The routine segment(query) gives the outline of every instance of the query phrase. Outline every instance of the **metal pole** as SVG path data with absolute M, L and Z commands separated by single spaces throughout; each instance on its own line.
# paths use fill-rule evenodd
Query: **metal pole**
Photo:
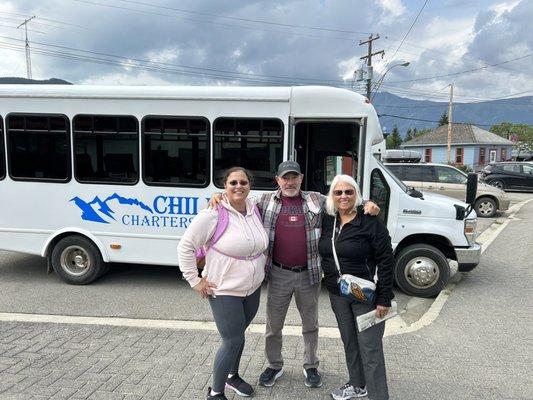
M 448 128 L 447 149 L 447 157 L 448 165 L 451 161 L 451 153 L 452 131 L 452 115 L 453 93 L 453 84 L 450 84 L 450 96 L 448 112 Z
M 19 28 L 24 25 L 25 29 L 25 46 L 26 60 L 27 78 L 32 80 L 31 61 L 30 46 L 28 38 L 27 25 L 31 20 L 35 18 L 35 16 L 30 17 L 32 18 L 27 19 L 21 24 L 16 28 Z

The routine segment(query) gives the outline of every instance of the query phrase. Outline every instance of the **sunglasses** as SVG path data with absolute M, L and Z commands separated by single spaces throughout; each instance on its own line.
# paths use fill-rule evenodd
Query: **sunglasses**
M 336 196 L 340 196 L 344 193 L 345 195 L 350 196 L 354 195 L 355 191 L 354 189 L 347 189 L 345 190 L 334 190 L 333 193 Z
M 228 184 L 231 186 L 237 186 L 235 185 L 240 184 L 242 186 L 248 186 L 249 184 L 249 182 L 244 180 L 236 181 L 238 180 L 233 180 L 228 182 Z

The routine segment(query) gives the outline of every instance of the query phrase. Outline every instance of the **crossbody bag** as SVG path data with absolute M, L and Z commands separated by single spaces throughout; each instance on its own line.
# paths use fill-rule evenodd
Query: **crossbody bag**
M 335 235 L 337 223 L 337 219 L 335 216 L 331 242 L 333 254 L 337 270 L 339 275 L 338 282 L 341 295 L 347 298 L 368 304 L 373 304 L 375 300 L 376 294 L 377 268 L 374 277 L 374 282 L 349 274 L 342 274 L 339 263 L 335 247 Z M 370 275 L 371 275 L 370 271 L 365 263 Z

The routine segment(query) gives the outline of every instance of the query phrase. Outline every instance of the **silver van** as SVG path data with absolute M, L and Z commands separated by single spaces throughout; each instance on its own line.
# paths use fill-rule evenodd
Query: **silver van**
M 464 201 L 466 194 L 466 190 L 467 174 L 452 166 L 444 164 L 422 163 L 385 163 L 386 167 L 401 180 L 407 185 L 415 188 L 419 190 L 434 192 Z M 479 181 L 476 197 L 476 201 L 474 207 L 476 212 L 479 217 L 493 217 L 497 210 L 503 211 L 508 209 L 510 201 L 507 195 L 504 191 Z

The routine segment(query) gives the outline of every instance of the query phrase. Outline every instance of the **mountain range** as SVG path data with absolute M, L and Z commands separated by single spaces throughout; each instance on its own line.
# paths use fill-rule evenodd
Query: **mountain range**
M 383 130 L 390 133 L 396 125 L 401 136 L 405 137 L 408 128 L 415 128 L 419 130 L 428 128 L 435 129 L 441 116 L 448 110 L 448 102 L 438 102 L 426 100 L 418 100 L 402 97 L 386 92 L 378 92 L 372 101 L 378 113 Z M 533 96 L 469 103 L 454 103 L 452 121 L 472 124 L 487 130 L 492 126 L 505 122 L 533 125 Z M 61 79 L 53 78 L 46 80 L 35 80 L 13 77 L 0 78 L 0 84 L 73 84 Z
M 390 133 L 396 125 L 402 138 L 410 127 L 419 130 L 427 128 L 435 129 L 443 113 L 448 111 L 448 102 L 437 102 L 425 100 L 417 100 L 401 97 L 385 92 L 378 92 L 372 102 L 378 113 L 383 130 Z M 533 125 L 533 96 L 522 97 L 471 103 L 454 103 L 452 113 L 452 122 L 461 122 L 475 125 L 482 129 L 489 130 L 491 125 L 497 125 L 503 122 L 510 122 L 516 124 L 524 124 Z

